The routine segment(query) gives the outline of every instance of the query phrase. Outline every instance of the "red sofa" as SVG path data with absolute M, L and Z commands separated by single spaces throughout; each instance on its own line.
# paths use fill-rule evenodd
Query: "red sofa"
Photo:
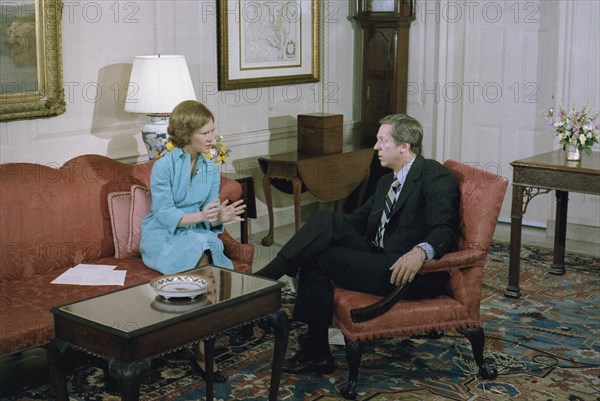
M 69 161 L 59 168 L 30 163 L 9 163 L 0 165 L 0 357 L 28 349 L 46 345 L 54 336 L 53 318 L 50 308 L 116 290 L 121 286 L 87 286 L 50 284 L 53 280 L 69 268 L 83 262 L 117 265 L 117 269 L 127 270 L 125 287 L 149 281 L 161 274 L 144 265 L 140 256 L 115 258 L 115 248 L 107 199 L 109 193 L 129 191 L 134 184 L 148 188 L 152 163 L 138 164 L 125 164 L 100 155 L 83 155 Z M 225 246 L 225 252 L 234 263 L 236 270 L 251 274 L 254 245 L 238 243 L 225 231 L 221 236 Z M 220 198 L 235 201 L 241 197 L 241 186 L 236 181 L 222 178 Z

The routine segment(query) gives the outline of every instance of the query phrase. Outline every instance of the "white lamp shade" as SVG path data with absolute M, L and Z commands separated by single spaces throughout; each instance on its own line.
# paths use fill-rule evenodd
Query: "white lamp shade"
M 184 55 L 158 55 L 156 56 L 139 56 L 134 59 L 125 106 L 125 111 L 135 113 L 142 113 L 152 115 L 170 114 L 174 107 L 182 101 L 196 99 L 193 86 Z

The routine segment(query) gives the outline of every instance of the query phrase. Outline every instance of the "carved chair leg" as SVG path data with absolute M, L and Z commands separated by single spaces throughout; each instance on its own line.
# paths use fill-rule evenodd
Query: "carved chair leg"
M 356 390 L 358 379 L 358 374 L 362 356 L 365 347 L 364 342 L 357 340 L 350 340 L 346 339 L 345 351 L 347 360 L 349 374 L 347 382 L 342 387 L 340 390 L 340 394 L 346 399 L 350 400 L 354 400 L 358 394 Z
M 490 362 L 486 362 L 483 355 L 484 351 L 485 336 L 482 328 L 459 328 L 458 332 L 465 336 L 471 344 L 472 349 L 475 361 L 479 368 L 478 376 L 486 380 L 497 378 L 498 373 L 494 365 Z

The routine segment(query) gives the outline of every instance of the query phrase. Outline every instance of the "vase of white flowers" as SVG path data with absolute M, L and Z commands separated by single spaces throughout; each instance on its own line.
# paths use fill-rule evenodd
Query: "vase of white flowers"
M 590 113 L 589 102 L 587 102 L 581 111 L 576 111 L 574 103 L 569 113 L 559 102 L 559 109 L 557 113 L 552 109 L 544 114 L 547 120 L 553 127 L 556 136 L 565 151 L 566 159 L 570 161 L 580 161 L 584 151 L 587 155 L 591 155 L 593 145 L 598 142 L 600 127 L 599 112 L 592 114 Z
M 577 144 L 569 143 L 565 145 L 566 159 L 569 161 L 580 161 L 582 156 L 582 152 L 580 152 L 579 145 Z

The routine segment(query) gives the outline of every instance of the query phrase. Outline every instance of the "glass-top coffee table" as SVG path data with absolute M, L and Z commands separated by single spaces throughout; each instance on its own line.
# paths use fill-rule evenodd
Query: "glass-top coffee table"
M 194 298 L 165 298 L 157 293 L 149 283 L 138 285 L 52 309 L 55 323 L 55 338 L 50 344 L 48 350 L 51 373 L 56 389 L 56 400 L 69 400 L 66 378 L 67 356 L 73 349 L 99 357 L 107 361 L 111 378 L 117 382 L 122 400 L 137 400 L 139 396 L 139 386 L 143 375 L 148 372 L 153 358 L 201 341 L 205 342 L 206 380 L 206 400 L 213 400 L 214 339 L 216 335 L 228 329 L 265 317 L 274 327 L 275 343 L 272 366 L 269 400 L 276 401 L 288 339 L 289 325 L 286 313 L 281 306 L 281 283 L 212 266 L 186 272 L 181 275 L 198 275 L 208 281 L 206 292 Z

